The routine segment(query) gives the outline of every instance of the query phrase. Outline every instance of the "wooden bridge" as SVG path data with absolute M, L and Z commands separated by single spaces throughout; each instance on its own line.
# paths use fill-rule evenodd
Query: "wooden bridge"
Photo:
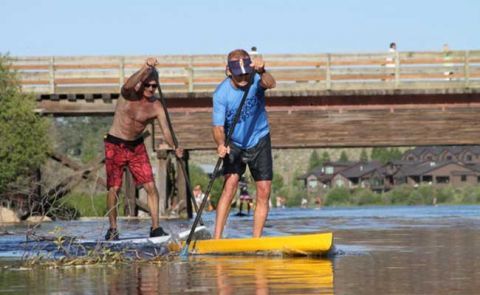
M 266 93 L 273 148 L 388 146 L 398 146 L 480 144 L 480 50 L 466 51 L 373 53 L 355 54 L 314 54 L 264 55 L 267 67 L 277 80 L 277 88 Z M 98 115 L 112 114 L 123 82 L 142 65 L 146 57 L 103 56 L 105 57 L 12 57 L 12 67 L 19 71 L 23 91 L 34 93 L 37 98 L 38 112 L 58 116 Z M 158 56 L 160 81 L 180 144 L 188 150 L 214 148 L 211 129 L 212 94 L 217 84 L 225 78 L 225 55 L 195 55 L 191 56 Z M 157 181 L 162 204 L 166 199 L 168 157 L 157 126 L 153 146 L 157 151 Z M 180 177 L 177 184 L 180 196 L 186 197 L 184 178 Z M 135 202 L 135 191 L 129 194 L 127 203 Z M 187 210 L 191 214 L 190 202 L 186 202 Z M 161 213 L 165 213 L 165 207 L 161 207 Z
M 444 144 L 479 144 L 480 121 L 477 111 L 480 106 L 480 50 L 465 51 L 413 52 L 346 54 L 296 54 L 264 55 L 267 67 L 278 81 L 277 89 L 268 92 L 267 104 L 272 130 L 272 143 L 275 148 L 354 146 L 388 146 Z M 142 65 L 146 57 L 105 56 L 101 57 L 14 57 L 12 67 L 19 71 L 24 91 L 33 92 L 38 98 L 38 112 L 60 116 L 112 114 L 119 91 L 125 79 Z M 225 55 L 193 55 L 189 56 L 159 56 L 159 70 L 162 87 L 180 143 L 188 149 L 209 149 L 214 147 L 211 138 L 211 97 L 216 85 L 225 78 Z M 161 134 L 156 134 L 157 140 L 161 140 Z

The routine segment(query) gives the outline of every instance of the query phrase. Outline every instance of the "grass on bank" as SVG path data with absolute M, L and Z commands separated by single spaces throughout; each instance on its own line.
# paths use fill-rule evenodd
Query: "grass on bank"
M 322 200 L 322 206 L 347 206 L 398 205 L 421 205 L 444 204 L 458 205 L 461 204 L 480 204 L 480 186 L 470 186 L 458 187 L 448 186 L 440 188 L 429 185 L 422 185 L 417 187 L 413 187 L 408 185 L 402 185 L 384 193 L 376 193 L 364 188 L 349 189 L 345 188 L 334 188 L 329 190 L 325 193 L 320 195 Z M 106 193 L 99 194 L 91 196 L 80 193 L 75 193 L 69 195 L 62 199 L 62 206 L 66 206 L 72 209 L 77 213 L 75 217 L 91 217 L 106 216 L 107 212 L 106 205 Z M 299 207 L 302 198 L 306 196 L 306 192 L 303 190 L 294 191 L 292 196 L 287 197 L 287 207 Z M 316 207 L 315 200 L 317 195 L 307 196 L 310 207 Z M 124 216 L 123 198 L 121 198 L 119 204 L 119 216 Z M 272 202 L 275 204 L 274 200 L 275 196 L 272 196 Z
M 73 193 L 66 196 L 62 199 L 62 205 L 74 209 L 77 214 L 77 217 L 91 217 L 106 216 L 107 212 L 106 201 L 106 193 L 102 193 L 93 195 L 88 195 L 80 193 Z M 119 201 L 119 205 L 118 216 L 124 216 L 124 207 L 123 196 L 121 196 Z

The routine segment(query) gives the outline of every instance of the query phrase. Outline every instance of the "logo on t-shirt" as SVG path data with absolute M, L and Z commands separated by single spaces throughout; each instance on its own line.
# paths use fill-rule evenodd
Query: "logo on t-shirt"
M 260 100 L 258 99 L 256 94 L 249 97 L 247 97 L 244 105 L 241 111 L 238 123 L 245 121 L 250 117 L 254 115 L 257 109 L 260 105 Z M 236 113 L 237 109 L 231 109 L 226 111 L 226 125 L 227 129 L 230 127 L 233 122 L 234 117 Z

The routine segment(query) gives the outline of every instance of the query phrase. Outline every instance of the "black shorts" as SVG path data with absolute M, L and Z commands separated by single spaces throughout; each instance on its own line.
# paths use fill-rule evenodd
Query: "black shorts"
M 271 143 L 270 134 L 268 134 L 260 139 L 258 143 L 254 147 L 247 149 L 240 148 L 232 144 L 230 147 L 230 153 L 226 155 L 223 161 L 223 174 L 238 174 L 240 177 L 245 172 L 247 163 L 251 173 L 255 181 L 266 180 L 272 180 L 273 176 L 272 162 Z

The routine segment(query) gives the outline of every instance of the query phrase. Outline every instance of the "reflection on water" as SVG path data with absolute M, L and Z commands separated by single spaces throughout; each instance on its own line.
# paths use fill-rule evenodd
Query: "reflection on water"
M 217 287 L 220 294 L 236 294 L 240 293 L 251 294 L 293 294 L 308 294 L 312 293 L 333 294 L 333 276 L 332 265 L 329 260 L 310 259 L 300 258 L 277 259 L 271 258 L 248 258 L 242 257 L 232 258 L 212 257 L 199 259 L 199 262 L 210 267 L 213 266 L 216 270 Z
M 225 256 L 190 256 L 187 261 L 176 259 L 158 264 L 137 264 L 54 269 L 22 270 L 18 268 L 0 269 L 0 293 L 13 294 L 31 293 L 42 294 L 58 293 L 65 294 L 280 294 L 477 294 L 480 289 L 480 224 L 480 206 L 445 206 L 441 207 L 397 207 L 324 209 L 320 210 L 298 209 L 272 210 L 265 231 L 265 235 L 279 235 L 326 231 L 334 231 L 336 246 L 341 254 L 329 259 Z M 101 227 L 107 220 L 88 222 L 67 222 L 42 225 L 41 230 L 46 233 L 59 224 L 72 234 L 80 234 L 90 237 L 102 234 Z M 21 256 L 20 242 L 25 238 L 20 234 L 10 236 L 0 236 L 0 266 L 13 263 L 4 260 Z M 226 234 L 230 237 L 251 236 L 252 217 L 243 218 L 230 216 Z M 136 234 L 148 228 L 149 220 L 133 222 L 123 220 L 120 224 L 125 234 Z M 166 221 L 166 227 L 174 231 L 182 230 L 188 227 L 188 222 Z M 210 213 L 204 216 L 207 227 L 212 228 L 214 215 Z M 19 233 L 23 228 L 17 227 L 7 230 Z
M 327 260 L 299 258 L 245 257 L 199 257 L 191 258 L 188 262 L 172 261 L 158 265 L 154 264 L 138 264 L 103 267 L 90 267 L 55 269 L 46 271 L 11 271 L 3 273 L 0 282 L 2 293 L 18 294 L 30 290 L 36 293 L 64 292 L 68 294 L 82 293 L 97 294 L 153 294 L 184 293 L 248 294 L 333 294 L 333 275 L 331 262 Z
M 457 226 L 446 228 L 419 228 L 382 231 L 365 230 L 361 231 L 342 231 L 337 233 L 338 240 L 353 245 L 363 245 L 367 247 L 363 251 L 350 255 L 347 250 L 346 255 L 335 259 L 335 292 L 341 294 L 479 294 L 480 284 L 480 227 L 471 229 Z

